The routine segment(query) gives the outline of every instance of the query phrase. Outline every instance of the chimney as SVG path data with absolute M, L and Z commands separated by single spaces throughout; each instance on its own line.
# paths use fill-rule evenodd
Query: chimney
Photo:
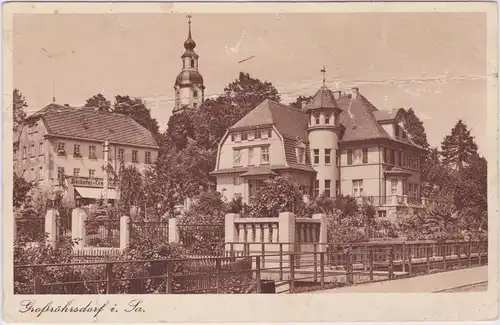
M 309 101 L 304 99 L 305 100 L 301 100 L 300 104 L 299 109 L 305 109 L 305 108 Z
M 351 88 L 351 90 L 352 98 L 356 99 L 357 97 L 358 99 L 359 89 L 360 88 L 355 87 Z

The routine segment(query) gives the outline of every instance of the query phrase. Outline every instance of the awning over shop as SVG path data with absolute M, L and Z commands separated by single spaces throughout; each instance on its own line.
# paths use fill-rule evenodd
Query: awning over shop
M 99 199 L 104 198 L 104 192 L 102 188 L 79 187 L 78 187 L 75 187 L 75 191 L 83 198 L 88 198 Z M 117 199 L 117 195 L 116 190 L 112 189 L 108 189 L 107 194 L 108 199 L 112 199 L 113 200 Z

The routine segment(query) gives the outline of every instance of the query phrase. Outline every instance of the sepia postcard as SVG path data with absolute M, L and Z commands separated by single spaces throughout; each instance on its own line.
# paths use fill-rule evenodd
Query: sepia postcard
M 8 322 L 72 323 L 117 322 L 336 322 L 353 321 L 474 321 L 498 319 L 498 4 L 493 2 L 213 3 L 69 3 L 11 2 L 3 5 L 3 304 L 4 319 Z

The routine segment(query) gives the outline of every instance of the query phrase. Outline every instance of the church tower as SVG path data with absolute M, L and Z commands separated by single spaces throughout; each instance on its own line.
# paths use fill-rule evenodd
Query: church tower
M 199 56 L 194 51 L 196 44 L 192 38 L 191 33 L 191 16 L 188 16 L 188 26 L 189 24 L 188 38 L 184 43 L 185 53 L 181 56 L 182 62 L 182 69 L 176 78 L 174 87 L 175 93 L 175 105 L 173 113 L 177 113 L 187 108 L 198 108 L 204 100 L 204 89 L 203 78 L 198 69 L 198 62 Z

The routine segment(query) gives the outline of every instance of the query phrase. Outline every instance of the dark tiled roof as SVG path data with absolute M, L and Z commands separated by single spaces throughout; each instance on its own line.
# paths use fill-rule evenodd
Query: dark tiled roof
M 157 147 L 157 144 L 150 132 L 131 118 L 125 115 L 116 113 L 99 112 L 87 109 L 66 108 L 62 110 L 50 110 L 41 116 L 47 126 L 49 135 L 73 138 L 85 139 L 102 142 L 107 140 L 111 143 L 118 143 L 138 146 Z
M 310 101 L 306 104 L 305 109 L 306 112 L 313 109 L 317 109 L 326 108 L 333 109 L 338 108 L 338 106 L 333 93 L 331 90 L 324 86 L 323 85 L 316 93 Z
M 389 120 L 393 120 L 396 116 L 399 111 L 399 109 L 394 109 L 390 111 L 384 110 L 380 111 L 376 111 L 375 110 L 374 115 L 377 121 Z
M 341 105 L 342 112 L 340 116 L 340 122 L 345 126 L 345 131 L 341 140 L 346 141 L 363 140 L 379 138 L 390 138 L 389 136 L 376 120 L 373 112 L 378 109 L 364 97 L 360 93 L 356 98 L 351 96 L 343 96 L 338 100 Z
M 307 141 L 307 132 L 308 116 L 298 109 L 266 99 L 229 129 L 232 130 L 257 126 L 262 125 L 274 125 L 283 137 L 294 139 L 302 139 Z

